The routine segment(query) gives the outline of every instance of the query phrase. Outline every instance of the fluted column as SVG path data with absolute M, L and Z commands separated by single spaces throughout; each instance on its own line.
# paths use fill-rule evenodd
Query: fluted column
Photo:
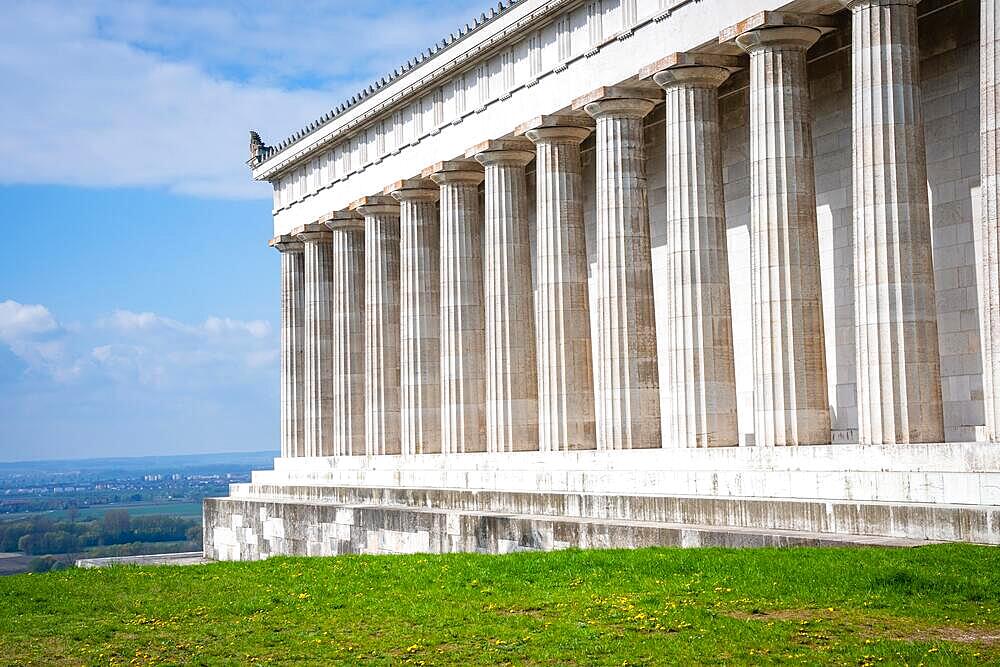
M 361 198 L 350 207 L 365 217 L 365 232 L 365 452 L 370 456 L 400 453 L 400 417 L 399 402 L 400 380 L 400 253 L 399 203 L 390 196 L 380 195 Z
M 440 185 L 441 373 L 442 453 L 486 452 L 485 429 L 485 338 L 482 247 L 482 215 L 478 186 L 484 179 L 482 167 L 473 160 L 458 160 L 439 163 L 425 170 L 424 175 Z
M 333 454 L 343 456 L 365 454 L 365 406 L 364 397 L 365 377 L 364 373 L 365 355 L 364 323 L 365 313 L 365 235 L 363 218 L 353 211 L 342 210 L 323 219 L 332 232 L 332 270 L 333 296 L 332 301 L 333 335 L 332 357 L 333 369 Z
M 545 452 L 596 448 L 594 393 L 588 286 L 588 264 L 583 216 L 583 195 L 580 154 L 580 145 L 591 132 L 592 122 L 588 117 L 568 116 L 544 116 L 519 128 L 536 146 L 536 312 L 539 424 L 539 449 Z
M 401 333 L 400 370 L 401 453 L 407 455 L 441 452 L 440 326 L 440 268 L 439 223 L 436 203 L 439 197 L 439 187 L 430 180 L 411 179 L 398 182 L 388 189 L 393 197 L 400 202 L 400 313 Z
M 821 293 L 809 87 L 806 69 L 806 50 L 820 37 L 820 30 L 809 27 L 765 27 L 740 33 L 735 40 L 750 56 L 751 279 L 753 320 L 755 435 L 757 445 L 770 446 L 830 443 L 830 426 Z
M 654 308 L 643 120 L 655 105 L 649 89 L 611 87 L 600 89 L 576 102 L 596 121 L 596 178 L 598 321 L 598 367 L 596 393 L 596 428 L 598 449 L 633 449 L 662 447 L 656 331 Z
M 1000 441 L 1000 84 L 1000 4 L 993 0 L 982 0 L 981 5 L 980 87 L 981 115 L 981 182 L 983 270 L 981 276 L 982 305 L 983 377 L 987 434 L 992 441 Z
M 280 360 L 281 372 L 280 401 L 281 457 L 305 456 L 304 437 L 304 412 L 303 393 L 304 371 L 304 244 L 290 234 L 271 239 L 270 244 L 281 253 L 281 347 Z
M 718 100 L 718 88 L 730 75 L 729 68 L 701 63 L 718 57 L 692 53 L 691 64 L 683 64 L 656 72 L 652 78 L 665 90 L 666 172 L 666 274 L 669 286 L 667 297 L 668 321 L 659 324 L 665 328 L 668 375 L 666 382 L 668 432 L 664 442 L 670 446 L 693 447 L 738 445 L 738 432 L 732 323 Z
M 920 91 L 916 9 L 917 0 L 845 0 L 852 13 L 853 177 L 855 315 L 858 374 L 859 442 L 865 444 L 943 441 L 943 420 L 931 233 L 927 189 L 926 156 Z
M 534 313 L 531 273 L 528 207 L 525 167 L 534 157 L 534 145 L 523 139 L 488 141 L 471 149 L 466 156 L 473 157 L 485 167 L 485 240 L 484 251 L 486 358 L 486 416 L 487 452 L 501 452 L 538 450 L 538 416 Z
M 333 331 L 331 309 L 332 277 L 332 234 L 322 223 L 310 223 L 296 229 L 293 233 L 304 245 L 304 364 L 303 395 L 304 437 L 304 456 L 328 456 L 333 454 L 332 441 L 333 428 L 332 399 L 334 378 L 333 359 Z

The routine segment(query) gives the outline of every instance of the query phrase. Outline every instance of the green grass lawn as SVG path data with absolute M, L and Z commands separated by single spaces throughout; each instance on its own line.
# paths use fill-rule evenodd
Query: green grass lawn
M 786 662 L 809 664 L 940 664 L 1000 662 L 1000 549 L 948 545 L 899 550 L 861 549 L 567 551 L 547 554 L 348 557 L 321 559 L 282 558 L 258 563 L 226 563 L 184 568 L 117 568 L 0 578 L 0 664 L 246 663 L 451 664 L 762 664 Z

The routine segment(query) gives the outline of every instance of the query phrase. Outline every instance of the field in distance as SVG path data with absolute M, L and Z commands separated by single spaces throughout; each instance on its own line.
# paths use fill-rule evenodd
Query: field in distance
M 72 511 L 76 518 L 83 520 L 90 519 L 101 519 L 109 510 L 126 510 L 132 517 L 159 515 L 189 518 L 202 518 L 202 502 L 175 502 L 167 501 L 165 502 L 151 502 L 121 503 L 80 508 Z M 70 516 L 71 510 L 62 509 L 37 512 L 29 512 L 0 515 L 0 521 L 13 521 L 40 515 L 50 517 L 54 519 L 65 519 Z
M 0 578 L 0 664 L 123 664 L 127 663 L 272 664 L 695 664 L 979 664 L 1000 661 L 1000 551 L 991 547 L 940 545 L 911 549 L 819 549 L 576 551 L 488 556 L 468 554 L 322 558 L 278 558 L 258 563 L 221 563 L 199 566 L 65 571 Z

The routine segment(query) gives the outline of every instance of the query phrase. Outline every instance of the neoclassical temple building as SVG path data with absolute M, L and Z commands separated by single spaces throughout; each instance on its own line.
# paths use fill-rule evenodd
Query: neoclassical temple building
M 281 454 L 274 466 L 205 505 L 205 554 L 216 559 L 254 559 L 276 554 L 398 553 L 669 545 L 917 544 L 941 539 L 1000 544 L 1000 233 L 998 229 L 1000 9 L 996 0 L 520 0 L 501 2 L 288 138 L 271 146 L 251 133 L 252 178 L 273 185 L 274 246 L 281 259 Z

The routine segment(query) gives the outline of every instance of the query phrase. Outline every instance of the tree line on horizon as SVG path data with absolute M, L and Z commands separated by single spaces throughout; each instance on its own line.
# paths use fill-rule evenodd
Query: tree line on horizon
M 140 543 L 185 542 L 199 549 L 202 539 L 200 520 L 166 515 L 156 515 L 132 517 L 126 509 L 114 509 L 106 512 L 101 519 L 89 520 L 57 520 L 43 515 L 0 525 L 0 551 L 7 552 L 19 551 L 28 555 L 61 554 Z M 101 550 L 116 552 L 121 549 Z

